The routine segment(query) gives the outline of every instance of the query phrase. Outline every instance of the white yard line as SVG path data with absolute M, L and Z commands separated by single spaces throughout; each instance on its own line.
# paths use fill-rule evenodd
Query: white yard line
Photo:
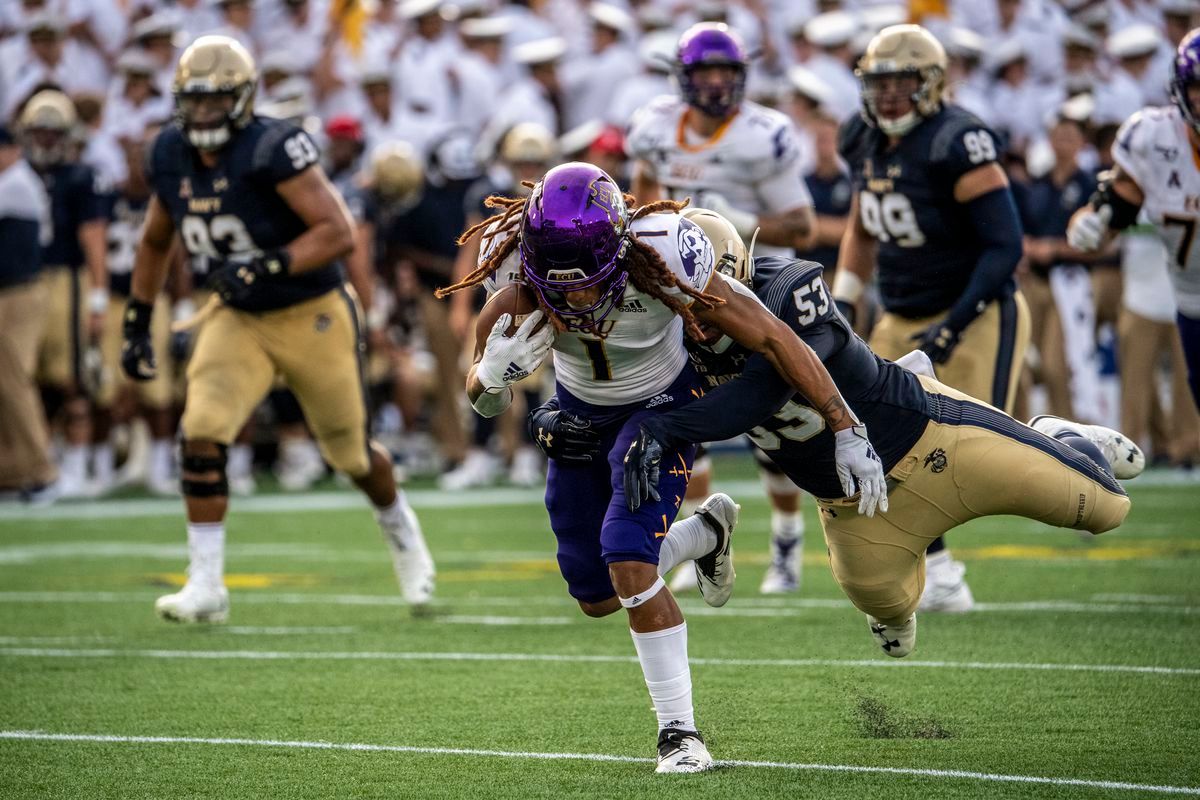
M 463 756 L 550 761 L 580 761 L 606 763 L 653 764 L 654 759 L 616 754 L 525 751 L 327 742 L 323 741 L 265 740 L 257 739 L 54 733 L 36 731 L 0 730 L 0 740 L 124 744 L 232 746 L 451 756 Z M 1187 795 L 1200 795 L 1200 787 L 1132 783 L 1121 781 L 1005 774 L 955 770 L 833 764 L 737 760 L 718 761 L 719 766 L 749 769 L 773 769 L 841 773 L 898 775 L 927 778 L 985 782 L 1035 784 Z
M 682 599 L 681 606 L 688 615 L 710 617 L 796 617 L 806 610 L 821 609 L 847 610 L 852 608 L 848 600 L 832 598 L 791 598 L 787 599 L 747 598 L 733 600 L 731 604 L 716 610 L 694 600 Z M 1090 613 L 1155 613 L 1189 615 L 1200 615 L 1200 607 L 1168 604 L 1154 605 L 1139 603 L 1093 603 L 1061 600 L 979 603 L 974 608 L 980 612 L 1040 613 L 1049 612 Z M 261 604 L 363 606 L 405 606 L 405 601 L 397 595 L 375 595 L 241 591 L 233 594 L 236 603 Z M 0 591 L 0 603 L 139 603 L 153 600 L 159 594 L 147 592 L 80 591 Z M 480 595 L 437 598 L 434 609 L 461 608 L 465 606 L 538 608 L 543 607 L 575 608 L 575 602 L 564 596 L 494 597 Z
M 94 648 L 87 649 L 12 647 L 0 647 L 0 657 L 31 658 L 138 658 L 177 660 L 348 661 L 537 662 L 552 663 L 639 663 L 635 656 L 536 653 L 465 652 L 350 651 L 190 650 Z M 692 665 L 726 667 L 809 668 L 918 668 L 1008 671 L 1056 671 L 1192 676 L 1200 675 L 1200 668 L 1191 668 L 1137 665 L 997 662 L 969 662 L 878 659 L 769 659 L 692 657 Z
M 59 542 L 0 546 L 0 566 L 19 565 L 51 560 L 95 560 L 136 558 L 177 562 L 185 562 L 188 554 L 186 542 L 166 544 L 122 541 L 101 541 L 81 539 Z M 233 560 L 246 558 L 287 559 L 327 562 L 386 563 L 389 558 L 382 539 L 377 539 L 378 547 L 373 549 L 349 549 L 317 544 L 234 544 L 227 546 L 227 558 Z M 483 565 L 536 561 L 552 564 L 553 554 L 546 551 L 439 551 L 437 557 L 439 563 L 466 563 Z
M 213 630 L 216 634 L 225 633 L 239 635 L 314 635 L 345 634 L 354 633 L 357 629 L 352 626 L 303 627 L 269 626 L 222 626 Z

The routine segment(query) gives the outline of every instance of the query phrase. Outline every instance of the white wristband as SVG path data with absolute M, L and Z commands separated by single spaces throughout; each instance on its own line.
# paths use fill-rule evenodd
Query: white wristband
M 386 327 L 388 319 L 388 313 L 386 309 L 376 306 L 367 311 L 366 318 L 367 329 L 373 332 L 378 331 Z
M 858 302 L 864 291 L 865 285 L 861 278 L 846 268 L 837 270 L 835 275 L 832 290 L 834 299 L 853 304 Z
M 109 291 L 101 287 L 97 287 L 90 290 L 88 296 L 88 307 L 90 312 L 96 314 L 106 313 L 109 303 Z
M 172 320 L 176 322 L 192 318 L 196 312 L 196 306 L 192 299 L 186 297 L 179 300 L 174 304 L 172 312 Z

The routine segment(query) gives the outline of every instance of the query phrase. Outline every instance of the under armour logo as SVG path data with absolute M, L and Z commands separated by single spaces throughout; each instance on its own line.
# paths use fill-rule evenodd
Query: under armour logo
M 552 447 L 552 442 L 553 434 L 546 432 L 544 427 L 539 427 L 538 432 L 537 439 L 540 444 L 547 448 Z
M 872 625 L 871 628 L 873 634 L 880 638 L 882 648 L 888 653 L 892 649 L 900 646 L 899 640 L 889 640 L 886 636 L 886 626 L 882 625 Z
M 522 368 L 514 362 L 511 361 L 504 373 L 502 378 L 505 383 L 512 383 L 526 378 L 530 373 L 526 370 Z

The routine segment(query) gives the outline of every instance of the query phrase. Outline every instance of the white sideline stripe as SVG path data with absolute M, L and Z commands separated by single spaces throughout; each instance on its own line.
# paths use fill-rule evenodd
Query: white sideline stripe
M 0 547 L 0 565 L 24 564 L 54 559 L 91 560 L 136 558 L 175 561 L 185 560 L 188 555 L 186 543 L 168 544 L 137 542 L 75 540 L 60 542 Z M 234 544 L 227 546 L 226 557 L 230 559 L 265 557 L 275 559 L 286 558 L 332 562 L 375 563 L 386 560 L 386 550 L 382 546 L 374 550 L 352 550 L 305 544 Z M 549 561 L 546 551 L 444 551 L 438 550 L 438 563 L 476 563 L 487 565 L 498 562 Z
M 681 600 L 681 608 L 692 616 L 732 617 L 792 617 L 807 609 L 851 609 L 851 604 L 845 599 L 821 598 L 801 598 L 782 600 L 746 598 L 716 610 L 695 600 Z M 978 603 L 974 609 L 983 612 L 1154 613 L 1193 615 L 1200 614 L 1200 606 L 1099 603 L 1051 600 L 1037 601 Z M 237 603 L 268 604 L 373 606 L 406 606 L 406 602 L 400 596 L 343 594 L 248 592 L 234 592 Z M 98 591 L 0 591 L 0 603 L 143 602 L 157 598 L 157 593 Z M 515 598 L 511 597 L 462 596 L 436 599 L 433 608 L 452 608 L 467 604 L 516 607 L 559 605 L 573 608 L 576 604 L 565 596 Z M 583 618 L 564 618 L 581 622 Z
M 507 616 L 485 615 L 438 615 L 433 618 L 438 622 L 445 622 L 457 624 L 489 625 L 494 626 L 532 625 L 567 625 L 575 622 L 575 618 L 563 616 Z
M 317 741 L 263 740 L 258 739 L 51 733 L 39 731 L 3 730 L 0 734 L 2 740 L 138 744 L 190 744 L 368 752 L 487 757 L 549 761 L 584 761 L 608 763 L 653 764 L 655 759 L 612 754 L 492 750 L 488 749 L 429 747 Z M 1129 783 L 1121 781 L 1019 775 L 953 770 L 831 764 L 738 760 L 720 760 L 718 766 L 730 767 L 868 774 L 881 774 L 994 782 L 1052 785 L 1171 794 L 1200 795 L 1200 787 Z
M 279 626 L 223 626 L 214 632 L 238 635 L 298 635 L 321 634 L 346 634 L 355 632 L 356 628 L 352 626 L 313 626 L 309 627 L 299 626 L 295 627 Z
M 610 663 L 639 663 L 636 656 L 536 653 L 362 651 L 179 650 L 98 648 L 91 649 L 0 647 L 0 656 L 43 658 L 125 658 L 235 660 L 432 661 L 487 662 Z M 1047 663 L 924 661 L 915 660 L 823 659 L 767 659 L 691 657 L 690 664 L 703 666 L 883 668 L 887 669 L 912 668 L 1119 673 L 1200 676 L 1200 668 L 1127 665 Z

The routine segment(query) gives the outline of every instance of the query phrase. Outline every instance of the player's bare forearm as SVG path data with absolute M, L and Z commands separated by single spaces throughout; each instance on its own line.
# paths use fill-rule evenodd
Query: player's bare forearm
M 818 355 L 792 331 L 788 325 L 773 315 L 754 296 L 721 277 L 711 282 L 708 291 L 724 300 L 724 305 L 695 314 L 700 321 L 716 326 L 740 344 L 763 355 L 783 379 L 811 402 L 834 432 L 858 423 Z
M 760 215 L 758 221 L 759 228 L 758 241 L 764 244 L 793 248 L 803 250 L 811 248 L 816 243 L 816 217 L 811 207 L 800 207 L 778 214 Z
M 152 197 L 148 207 L 140 242 L 135 254 L 131 278 L 131 298 L 151 305 L 162 290 L 171 266 L 171 259 L 175 233 L 175 226 L 170 216 L 157 197 Z
M 856 195 L 852 200 L 845 232 L 841 241 L 837 266 L 837 273 L 854 274 L 863 285 L 869 284 L 873 274 L 877 252 L 877 242 L 864 228 L 860 217 L 858 199 Z M 856 303 L 857 298 L 842 298 L 837 299 L 850 299 Z
M 635 163 L 633 177 L 631 183 L 631 191 L 640 205 L 663 199 L 661 189 L 651 167 L 642 160 Z
M 78 233 L 79 242 L 85 258 L 85 262 L 94 288 L 108 288 L 106 263 L 107 251 L 107 222 L 102 219 L 87 222 L 80 226 Z
M 322 267 L 339 258 L 347 256 L 355 247 L 354 223 L 341 195 L 332 185 L 319 166 L 312 166 L 295 176 L 278 184 L 275 190 L 309 228 L 286 247 L 289 258 L 289 271 L 294 274 Z
M 355 225 L 354 236 L 355 244 L 353 249 L 346 259 L 348 278 L 356 293 L 363 308 L 369 311 L 373 305 L 373 292 L 374 286 L 371 266 L 373 245 L 373 226 L 366 224 Z
M 815 246 L 822 247 L 836 247 L 840 245 L 847 228 L 847 217 L 817 214 L 815 220 Z M 836 267 L 836 265 L 824 265 L 828 267 Z

